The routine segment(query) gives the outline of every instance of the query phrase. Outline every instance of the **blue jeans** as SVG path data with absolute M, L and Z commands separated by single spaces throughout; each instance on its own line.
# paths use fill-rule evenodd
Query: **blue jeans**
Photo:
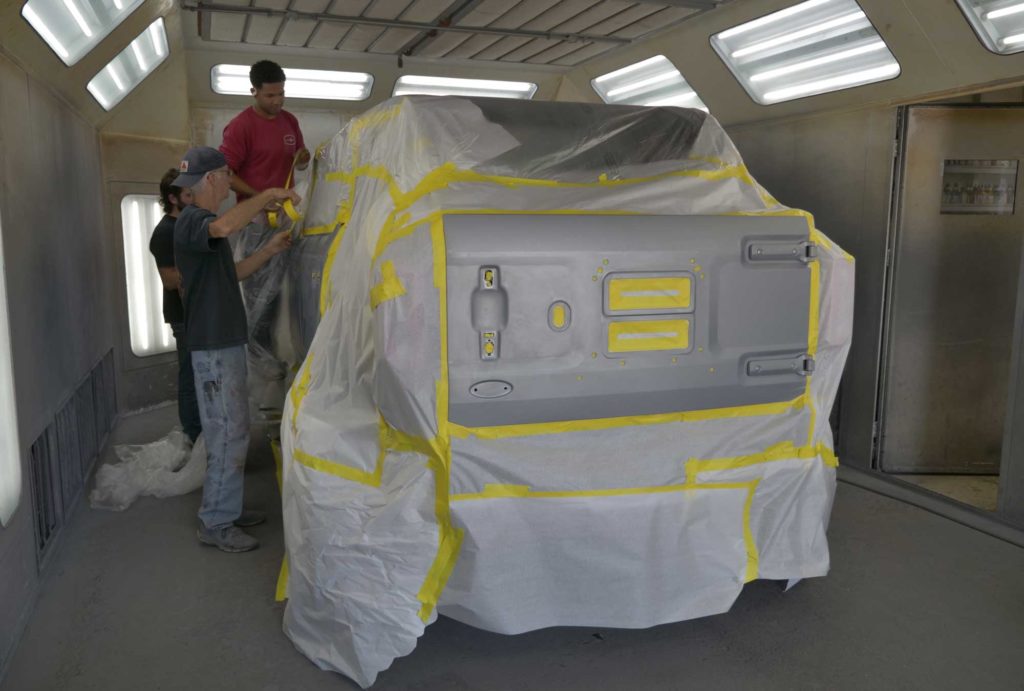
M 250 428 L 247 385 L 246 346 L 240 345 L 216 350 L 195 350 L 191 352 L 201 420 L 207 451 L 207 468 L 199 517 L 206 529 L 213 529 L 229 526 L 241 515 L 242 507 L 245 463 L 248 449 Z
M 183 323 L 175 323 L 170 325 L 175 339 L 178 358 L 178 412 L 183 431 L 193 443 L 202 431 L 191 358 L 185 342 L 185 328 Z

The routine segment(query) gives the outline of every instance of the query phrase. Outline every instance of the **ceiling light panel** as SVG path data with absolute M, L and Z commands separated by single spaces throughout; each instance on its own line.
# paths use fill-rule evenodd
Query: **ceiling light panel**
M 606 103 L 653 106 L 676 106 L 694 108 L 708 112 L 707 107 L 673 64 L 662 54 L 600 76 L 592 80 L 592 87 Z
M 285 92 L 287 97 L 312 99 L 361 101 L 369 97 L 374 80 L 371 74 L 360 72 L 284 68 L 286 79 Z M 246 65 L 228 64 L 218 64 L 211 69 L 211 88 L 215 93 L 229 95 L 250 95 L 251 85 L 249 78 L 250 67 Z
M 956 0 L 959 6 L 983 44 L 991 51 L 1002 54 L 1010 54 L 1024 51 L 1024 1 L 1018 0 Z
M 511 81 L 453 78 L 416 75 L 406 75 L 399 78 L 394 87 L 393 96 L 412 95 L 424 95 L 509 98 L 527 100 L 533 97 L 538 87 L 535 83 Z
M 116 28 L 144 0 L 29 0 L 22 8 L 21 14 L 42 38 L 68 67 L 77 62 Z
M 712 46 L 757 104 L 768 105 L 895 78 L 901 73 L 899 64 L 856 0 L 809 0 L 718 33 L 711 37 Z
M 89 81 L 87 89 L 104 109 L 108 111 L 112 109 L 166 59 L 169 53 L 163 19 L 159 17 Z

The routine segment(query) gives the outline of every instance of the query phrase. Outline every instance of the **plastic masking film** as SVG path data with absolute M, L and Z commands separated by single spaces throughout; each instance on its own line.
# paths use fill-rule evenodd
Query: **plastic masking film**
M 642 627 L 727 611 L 745 583 L 755 578 L 800 578 L 824 575 L 828 570 L 827 525 L 834 488 L 836 464 L 828 421 L 852 334 L 853 260 L 815 229 L 808 213 L 783 207 L 754 180 L 716 120 L 696 110 L 438 97 L 400 97 L 354 118 L 320 153 L 299 247 L 310 242 L 307 262 L 322 261 L 315 326 L 286 404 L 282 434 L 282 495 L 288 567 L 284 629 L 296 646 L 322 668 L 339 671 L 366 688 L 395 658 L 409 653 L 438 612 L 484 629 L 512 633 L 555 625 Z M 818 255 L 809 261 L 808 344 L 817 365 L 794 399 L 750 405 L 557 422 L 469 427 L 449 422 L 447 221 L 463 214 L 579 215 L 802 215 Z M 702 269 L 656 267 L 657 283 L 620 286 L 615 300 L 635 323 L 616 338 L 680 352 L 694 346 L 693 324 L 677 329 L 704 278 Z M 635 319 L 627 311 L 637 305 L 667 313 Z

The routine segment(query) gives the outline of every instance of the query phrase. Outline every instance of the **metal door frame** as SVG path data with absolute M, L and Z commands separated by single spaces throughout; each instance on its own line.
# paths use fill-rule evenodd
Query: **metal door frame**
M 887 232 L 880 342 L 880 357 L 876 387 L 874 429 L 870 471 L 859 475 L 846 474 L 845 481 L 908 502 L 996 537 L 1024 546 L 1024 254 L 1022 254 L 1010 362 L 1011 369 L 999 480 L 998 504 L 995 512 L 980 510 L 941 494 L 920 487 L 885 473 L 881 468 L 881 451 L 886 422 L 886 394 L 889 376 L 893 311 L 896 295 L 895 277 L 898 269 L 898 249 L 901 238 L 900 228 L 903 215 L 904 174 L 910 109 L 931 108 L 955 109 L 1024 108 L 1024 103 L 1003 104 L 927 104 L 898 106 L 893 153 L 893 183 Z M 1018 506 L 1015 512 L 1008 511 L 1012 497 Z

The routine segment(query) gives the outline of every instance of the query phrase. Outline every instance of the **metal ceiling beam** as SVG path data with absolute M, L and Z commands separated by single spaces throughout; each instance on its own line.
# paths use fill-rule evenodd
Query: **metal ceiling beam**
M 437 27 L 454 25 L 458 23 L 480 5 L 485 0 L 465 0 L 450 12 L 443 15 L 435 21 L 435 28 L 426 33 L 417 35 L 400 50 L 400 54 L 408 56 L 414 55 L 438 35 Z
M 633 0 L 643 4 L 651 4 L 669 7 L 686 8 L 701 10 L 706 10 L 713 9 L 724 3 L 727 0 Z
M 363 17 L 340 16 L 323 13 L 314 13 L 291 10 L 281 10 L 258 7 L 242 7 L 203 2 L 192 4 L 182 4 L 182 10 L 202 12 L 219 12 L 249 16 L 260 16 L 362 25 L 390 28 L 408 29 L 427 32 L 434 31 L 550 39 L 572 42 L 595 42 L 616 45 L 623 45 L 631 43 L 630 39 L 585 34 L 536 31 L 521 29 L 500 29 L 485 27 L 443 26 L 424 23 Z

